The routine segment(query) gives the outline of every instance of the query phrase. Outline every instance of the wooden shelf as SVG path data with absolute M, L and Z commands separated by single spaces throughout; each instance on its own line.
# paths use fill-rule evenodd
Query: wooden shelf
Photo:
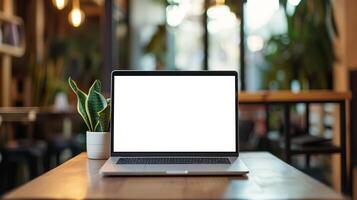
M 25 52 L 25 33 L 23 20 L 19 17 L 15 16 L 11 16 L 2 12 L 0 12 L 0 21 L 2 24 L 6 24 L 6 23 L 14 25 L 18 27 L 17 34 L 19 34 L 15 37 L 18 37 L 19 41 L 18 45 L 13 45 L 1 42 L 0 43 L 0 53 L 13 56 L 18 57 L 22 56 Z M 4 36 L 1 37 L 4 39 Z
M 315 102 L 334 102 L 347 100 L 351 99 L 351 92 L 339 92 L 323 90 L 312 90 L 308 91 L 305 91 L 297 93 L 293 93 L 290 91 L 271 91 L 249 92 L 240 92 L 239 97 L 239 103 L 247 104 L 254 103 L 252 104 L 269 103 L 292 103 Z

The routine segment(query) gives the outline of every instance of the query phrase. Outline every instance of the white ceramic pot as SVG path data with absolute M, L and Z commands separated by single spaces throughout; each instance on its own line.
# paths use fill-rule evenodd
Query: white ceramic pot
M 110 154 L 110 133 L 108 132 L 93 132 L 87 131 L 86 136 L 86 143 L 87 155 L 89 159 L 108 159 Z

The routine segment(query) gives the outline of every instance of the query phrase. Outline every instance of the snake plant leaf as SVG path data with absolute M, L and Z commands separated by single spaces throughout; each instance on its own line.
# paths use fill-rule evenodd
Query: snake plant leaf
M 91 130 L 94 131 L 98 122 L 98 117 L 99 119 L 98 112 L 100 111 L 104 108 L 106 107 L 107 103 L 105 98 L 100 93 L 101 89 L 101 85 L 100 81 L 96 80 L 90 88 L 88 94 L 88 96 L 85 102 L 85 108 L 88 115 L 89 122 L 92 128 Z
M 98 80 L 96 80 L 92 85 L 90 89 L 92 88 L 93 90 L 98 92 L 99 94 L 101 92 L 101 88 L 102 86 L 100 81 Z
M 103 132 L 103 130 L 100 124 L 100 121 L 97 121 L 96 126 L 95 124 L 94 131 L 97 132 Z
M 99 117 L 99 121 L 101 128 L 102 131 L 107 132 L 109 131 L 109 127 L 111 116 L 111 105 L 109 102 L 106 107 L 102 110 L 98 112 Z
M 80 90 L 75 82 L 69 76 L 68 82 L 71 88 L 76 95 L 77 97 L 77 110 L 80 115 L 83 119 L 88 129 L 91 130 L 91 128 L 88 117 L 85 107 L 85 102 L 87 98 L 87 94 L 86 94 L 81 90 Z

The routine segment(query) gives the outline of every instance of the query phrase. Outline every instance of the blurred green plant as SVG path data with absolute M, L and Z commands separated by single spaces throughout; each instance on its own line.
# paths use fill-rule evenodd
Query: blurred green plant
M 287 22 L 287 32 L 283 34 L 273 35 L 268 41 L 264 52 L 266 59 L 270 66 L 266 71 L 265 81 L 264 85 L 268 86 L 272 84 L 276 85 L 277 89 L 290 89 L 290 85 L 293 80 L 298 80 L 303 89 L 327 89 L 331 87 L 331 73 L 333 64 L 335 60 L 335 55 L 333 45 L 334 36 L 338 35 L 331 0 L 302 0 L 295 8 L 294 12 L 290 13 L 288 9 L 288 4 L 287 0 L 279 0 L 284 9 Z
M 72 90 L 77 96 L 77 111 L 81 116 L 87 126 L 88 130 L 92 132 L 109 132 L 110 115 L 111 116 L 110 112 L 111 100 L 104 97 L 101 93 L 101 84 L 99 80 L 95 81 L 90 88 L 87 94 L 80 90 L 75 82 L 69 77 L 68 83 Z
M 86 86 L 101 75 L 100 64 L 101 66 L 100 41 L 99 30 L 89 25 L 74 31 L 66 37 L 50 39 L 44 60 L 40 62 L 32 60 L 31 77 L 33 85 L 33 105 L 38 106 L 49 106 L 53 104 L 55 96 L 58 92 L 63 92 L 68 93 L 67 78 L 69 74 L 73 77 L 77 79 L 80 86 Z M 36 54 L 31 56 L 35 58 Z
M 62 78 L 65 72 L 64 71 L 65 69 L 63 65 L 64 61 L 62 58 L 57 60 L 50 60 L 45 63 L 34 65 L 32 67 L 31 74 L 33 93 L 32 99 L 33 105 L 38 106 L 46 106 L 51 105 L 54 101 L 55 95 L 59 92 L 67 92 L 67 87 L 65 83 Z

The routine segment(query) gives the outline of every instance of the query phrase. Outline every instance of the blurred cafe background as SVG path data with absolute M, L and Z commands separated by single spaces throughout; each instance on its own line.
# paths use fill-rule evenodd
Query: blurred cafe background
M 76 111 L 76 98 L 67 83 L 68 76 L 72 77 L 85 92 L 95 79 L 100 79 L 107 97 L 110 93 L 110 72 L 115 69 L 136 70 L 237 70 L 239 74 L 239 88 L 242 93 L 252 93 L 281 91 L 297 93 L 319 90 L 334 92 L 352 91 L 352 98 L 346 105 L 346 118 L 342 116 L 336 102 L 324 103 L 307 103 L 303 100 L 291 107 L 290 119 L 291 146 L 300 150 L 287 161 L 281 143 L 284 139 L 284 106 L 280 104 L 258 105 L 247 102 L 240 104 L 240 150 L 245 151 L 268 151 L 285 160 L 297 168 L 341 192 L 341 176 L 345 169 L 347 176 L 347 193 L 352 195 L 353 187 L 353 170 L 356 165 L 356 148 L 357 131 L 355 114 L 357 110 L 356 98 L 357 92 L 357 13 L 357 2 L 353 0 L 25 0 L 0 0 L 0 195 L 39 176 L 85 150 L 85 126 Z M 340 142 L 340 123 L 346 123 L 347 151 L 335 150 Z M 347 165 L 342 167 L 340 163 L 341 156 L 347 156 Z

